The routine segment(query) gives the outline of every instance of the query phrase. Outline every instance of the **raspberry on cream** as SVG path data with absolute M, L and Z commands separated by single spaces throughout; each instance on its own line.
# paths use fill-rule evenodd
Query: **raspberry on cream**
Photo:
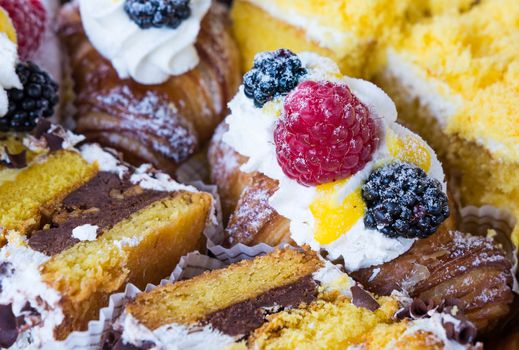
M 331 259 L 343 258 L 347 272 L 391 261 L 411 248 L 416 238 L 389 237 L 376 229 L 368 229 L 364 223 L 364 218 L 367 208 L 362 196 L 361 188 L 373 171 L 383 165 L 397 161 L 410 163 L 422 168 L 428 176 L 439 181 L 442 192 L 446 192 L 442 168 L 433 150 L 418 136 L 396 123 L 396 109 L 390 98 L 376 86 L 366 81 L 342 76 L 336 64 L 329 59 L 310 53 L 302 53 L 298 55 L 307 74 L 300 78 L 299 85 L 326 81 L 333 85 L 345 85 L 351 92 L 352 96 L 368 111 L 369 117 L 377 127 L 376 138 L 380 139 L 369 151 L 371 155 L 349 175 L 337 176 L 336 181 L 309 186 L 305 186 L 288 176 L 278 161 L 279 150 L 289 146 L 281 144 L 276 147 L 275 130 L 287 116 L 283 114 L 289 97 L 277 96 L 259 108 L 254 105 L 254 101 L 246 96 L 243 86 L 229 105 L 232 113 L 226 119 L 229 129 L 223 136 L 223 141 L 249 160 L 240 169 L 245 172 L 259 172 L 279 182 L 279 187 L 269 200 L 269 204 L 279 214 L 289 219 L 291 238 L 299 245 L 309 244 L 313 250 L 325 250 Z M 297 117 L 309 121 L 310 117 L 298 115 Z M 303 136 L 303 143 L 308 144 L 308 137 Z M 328 111 L 323 110 L 325 118 Z M 317 164 L 323 159 L 316 159 Z M 295 147 L 296 152 L 302 150 Z M 361 153 L 369 150 L 363 149 Z
M 82 23 L 89 39 L 95 48 L 112 63 L 120 78 L 131 78 L 140 83 L 149 85 L 163 83 L 171 76 L 181 75 L 195 67 L 200 60 L 194 45 L 200 30 L 200 23 L 209 9 L 211 0 L 194 0 L 190 1 L 191 15 L 175 29 L 165 27 L 144 29 L 140 28 L 129 16 L 124 9 L 125 0 L 79 0 Z

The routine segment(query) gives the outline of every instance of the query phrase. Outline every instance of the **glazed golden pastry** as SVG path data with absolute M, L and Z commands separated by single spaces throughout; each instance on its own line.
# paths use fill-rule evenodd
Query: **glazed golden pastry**
M 181 75 L 170 77 L 166 82 L 159 85 L 142 85 L 131 79 L 120 79 L 111 62 L 101 56 L 88 40 L 84 32 L 77 6 L 66 5 L 62 10 L 60 21 L 60 34 L 70 57 L 70 65 L 75 95 L 76 119 L 76 129 L 89 139 L 122 151 L 129 162 L 136 163 L 145 161 L 169 172 L 173 172 L 178 164 L 185 160 L 210 138 L 215 128 L 225 115 L 227 110 L 226 103 L 234 93 L 239 83 L 239 57 L 237 49 L 229 31 L 229 24 L 227 9 L 222 5 L 214 3 L 202 21 L 200 32 L 195 45 L 201 61 L 196 67 Z

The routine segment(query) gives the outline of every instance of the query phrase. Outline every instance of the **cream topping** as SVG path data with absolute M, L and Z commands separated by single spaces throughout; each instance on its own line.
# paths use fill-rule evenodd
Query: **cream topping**
M 27 302 L 41 315 L 41 323 L 40 318 L 33 324 L 31 324 L 30 318 L 25 318 L 31 328 L 28 335 L 31 339 L 31 343 L 36 347 L 54 339 L 54 328 L 61 324 L 64 319 L 63 313 L 59 304 L 61 297 L 59 293 L 42 281 L 40 273 L 40 267 L 50 258 L 43 254 L 23 246 L 17 246 L 9 244 L 0 250 L 0 263 L 7 262 L 12 269 L 12 274 L 1 276 L 1 282 L 2 288 L 0 294 L 0 304 L 7 305 L 12 304 L 13 312 L 16 316 L 22 316 L 24 313 L 23 309 Z
M 348 275 L 342 271 L 340 269 L 337 265 L 335 265 L 328 261 L 325 261 L 325 266 L 312 274 L 314 280 L 318 281 L 325 292 L 335 290 L 348 297 L 352 299 L 350 288 L 356 285 L 355 281 Z
M 73 229 L 72 232 L 72 237 L 73 237 L 81 241 L 93 241 L 97 239 L 97 231 L 99 228 L 99 226 L 95 225 L 88 224 L 84 224 Z
M 4 116 L 8 110 L 8 103 L 7 90 L 13 88 L 21 89 L 22 85 L 15 70 L 18 57 L 17 54 L 17 48 L 15 44 L 9 40 L 5 33 L 0 33 L 0 117 Z
M 143 325 L 130 314 L 125 313 L 118 322 L 123 328 L 122 339 L 125 344 L 131 344 L 137 346 L 141 346 L 145 342 L 151 342 L 155 345 L 150 348 L 152 350 L 176 350 L 180 349 L 193 350 L 220 350 L 235 342 L 235 338 L 224 334 L 214 329 L 210 325 L 204 326 L 189 326 L 178 324 L 174 324 L 164 325 L 152 331 Z
M 463 350 L 468 347 L 446 337 L 448 336 L 443 324 L 447 323 L 452 323 L 455 329 L 458 330 L 461 323 L 461 321 L 454 317 L 448 314 L 435 312 L 429 318 L 425 318 L 414 320 L 409 323 L 409 328 L 404 332 L 403 336 L 414 334 L 420 331 L 432 334 L 432 335 L 443 342 L 444 350 Z M 387 349 L 391 349 L 390 345 Z
M 194 46 L 200 29 L 200 24 L 211 4 L 210 0 L 190 0 L 191 16 L 182 22 L 176 29 L 166 28 L 156 28 L 142 29 L 132 21 L 124 9 L 124 0 L 79 0 L 82 22 L 89 40 L 98 51 L 112 63 L 120 78 L 131 78 L 142 84 L 159 84 L 165 82 L 169 77 L 182 74 L 196 67 L 199 62 L 199 57 Z
M 325 249 L 333 260 L 342 256 L 347 272 L 383 263 L 394 259 L 411 248 L 414 239 L 390 238 L 377 231 L 366 229 L 362 218 L 338 239 L 329 244 L 319 244 L 314 237 L 316 221 L 309 207 L 317 196 L 317 187 L 304 187 L 286 176 L 277 162 L 273 133 L 278 119 L 281 115 L 283 98 L 278 98 L 261 108 L 256 108 L 252 100 L 246 97 L 242 85 L 238 93 L 229 104 L 232 113 L 225 119 L 230 128 L 223 136 L 223 141 L 244 156 L 248 157 L 248 161 L 239 169 L 245 172 L 253 172 L 258 171 L 279 182 L 279 188 L 269 200 L 269 204 L 281 215 L 289 219 L 291 236 L 298 245 L 309 244 L 313 250 Z M 353 94 L 368 108 L 373 118 L 378 122 L 381 132 L 380 146 L 374 153 L 371 161 L 361 170 L 339 185 L 336 190 L 339 195 L 339 200 L 343 199 L 361 186 L 375 167 L 386 162 L 393 160 L 385 140 L 388 131 L 401 138 L 410 136 L 420 141 L 430 155 L 430 166 L 428 174 L 442 183 L 445 192 L 444 174 L 441 165 L 432 149 L 420 138 L 407 129 L 395 123 L 397 116 L 396 107 L 389 97 L 380 89 L 372 83 L 358 79 L 343 77 L 335 63 L 329 59 L 308 53 L 303 53 L 298 55 L 308 72 L 301 80 L 330 81 L 339 82 L 348 85 Z

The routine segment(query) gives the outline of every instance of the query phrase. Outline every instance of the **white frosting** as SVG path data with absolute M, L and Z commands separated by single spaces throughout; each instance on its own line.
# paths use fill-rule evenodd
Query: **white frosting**
M 6 89 L 16 88 L 21 89 L 22 85 L 15 70 L 18 57 L 17 54 L 17 47 L 13 42 L 9 40 L 6 34 L 0 32 L 0 117 L 4 116 L 8 110 L 8 99 Z
M 411 321 L 408 329 L 404 332 L 403 336 L 409 335 L 421 331 L 433 334 L 438 339 L 442 341 L 444 346 L 444 350 L 464 350 L 468 347 L 448 338 L 445 328 L 443 326 L 444 323 L 452 323 L 455 329 L 459 329 L 460 323 L 462 322 L 449 314 L 433 312 L 430 318 L 424 318 Z M 386 348 L 391 349 L 391 345 Z
M 326 291 L 332 291 L 337 290 L 342 294 L 350 298 L 353 297 L 351 293 L 350 288 L 356 285 L 355 281 L 348 275 L 340 270 L 340 268 L 328 261 L 325 261 L 325 266 L 312 274 L 314 280 L 320 282 L 321 287 Z
M 141 187 L 145 189 L 168 192 L 181 191 L 197 192 L 197 189 L 192 186 L 183 185 L 175 181 L 168 175 L 162 172 L 158 172 L 152 175 L 150 173 L 152 166 L 149 164 L 144 164 L 135 170 L 130 179 L 131 183 L 137 184 Z
M 72 232 L 72 236 L 77 239 L 81 241 L 93 241 L 97 239 L 97 231 L 99 228 L 99 226 L 95 225 L 88 224 L 84 224 L 73 229 Z
M 212 350 L 220 350 L 235 342 L 235 338 L 215 330 L 210 326 L 189 326 L 177 324 L 164 325 L 152 331 L 140 323 L 131 314 L 123 314 L 122 320 L 118 321 L 123 328 L 122 339 L 124 343 L 138 346 L 142 345 L 144 341 L 152 341 L 155 345 L 151 350 Z
M 49 257 L 26 247 L 20 246 L 6 245 L 0 251 L 0 263 L 7 262 L 11 264 L 14 269 L 13 275 L 1 276 L 1 281 L 2 289 L 0 293 L 0 304 L 7 305 L 12 303 L 13 313 L 17 316 L 23 315 L 22 309 L 28 301 L 31 307 L 37 310 L 41 315 L 41 322 L 31 324 L 30 319 L 26 319 L 31 327 L 25 336 L 30 338 L 32 343 L 36 347 L 54 339 L 53 329 L 61 324 L 64 319 L 63 313 L 59 303 L 61 298 L 59 293 L 50 287 L 42 281 L 40 273 L 40 266 L 47 261 Z
M 135 247 L 139 245 L 142 240 L 142 238 L 138 237 L 125 237 L 122 239 L 113 241 L 113 244 L 122 250 L 123 248 L 128 247 Z
M 287 10 L 279 8 L 274 1 L 248 0 L 256 6 L 262 9 L 274 17 L 281 21 L 302 29 L 305 33 L 308 39 L 317 43 L 322 47 L 340 51 L 344 50 L 350 42 L 358 40 L 352 32 L 341 31 L 334 27 L 324 25 L 314 16 L 308 16 L 298 13 L 296 9 L 291 9 Z
M 442 127 L 446 127 L 448 119 L 455 114 L 461 102 L 461 97 L 454 94 L 446 84 L 440 81 L 428 81 L 424 75 L 417 66 L 407 61 L 396 53 L 393 49 L 388 49 L 387 54 L 387 61 L 386 74 L 391 76 L 397 78 L 399 82 L 405 86 L 409 99 L 414 101 L 417 97 L 420 104 L 428 109 L 437 120 Z
M 269 200 L 269 204 L 281 215 L 290 219 L 290 230 L 292 238 L 298 245 L 309 244 L 313 250 L 325 249 L 333 260 L 342 256 L 347 272 L 387 262 L 394 259 L 411 248 L 414 240 L 401 238 L 389 238 L 377 231 L 366 229 L 362 218 L 346 233 L 330 244 L 320 244 L 314 239 L 315 219 L 309 207 L 316 197 L 317 191 L 315 187 L 306 187 L 287 177 L 283 172 L 277 161 L 273 133 L 278 119 L 281 113 L 283 98 L 278 98 L 261 108 L 256 108 L 252 100 L 246 97 L 242 85 L 238 93 L 229 104 L 232 113 L 225 119 L 230 128 L 223 136 L 222 140 L 249 160 L 239 169 L 245 172 L 260 172 L 279 182 L 279 188 Z M 381 89 L 369 82 L 342 76 L 337 66 L 332 60 L 309 53 L 298 54 L 308 73 L 301 80 L 329 81 L 340 82 L 348 85 L 353 94 L 369 109 L 371 115 L 378 123 L 382 132 L 380 146 L 374 153 L 370 162 L 361 170 L 352 176 L 337 189 L 341 200 L 364 183 L 376 165 L 393 159 L 385 142 L 385 133 L 390 130 L 399 137 L 412 136 L 417 139 L 421 139 L 407 129 L 395 123 L 397 116 L 396 108 L 393 102 Z M 441 165 L 432 149 L 423 142 L 431 158 L 431 163 L 428 175 L 441 182 L 445 191 L 444 175 Z
M 145 189 L 168 192 L 181 191 L 197 192 L 196 188 L 178 183 L 165 173 L 159 172 L 152 173 L 153 167 L 149 164 L 144 164 L 134 170 L 130 177 L 130 181 L 134 184 L 138 185 Z M 97 163 L 100 171 L 116 173 L 121 178 L 131 170 L 125 165 L 115 156 L 107 151 L 97 144 L 85 144 L 80 149 L 81 155 L 86 161 L 92 164 Z
M 182 22 L 178 28 L 158 28 L 142 29 L 132 21 L 125 11 L 123 0 L 79 0 L 82 22 L 88 37 L 95 48 L 105 57 L 110 60 L 120 78 L 131 78 L 142 84 L 159 84 L 164 82 L 171 76 L 183 74 L 196 66 L 200 61 L 194 45 L 200 29 L 200 22 L 209 9 L 211 0 L 190 0 L 191 16 Z

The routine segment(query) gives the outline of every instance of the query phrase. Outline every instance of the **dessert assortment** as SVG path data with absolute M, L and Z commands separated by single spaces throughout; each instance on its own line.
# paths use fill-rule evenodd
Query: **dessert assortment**
M 331 1 L 237 0 L 230 2 L 203 0 L 0 0 L 0 349 L 452 349 L 515 348 L 518 310 L 516 198 L 517 135 L 516 66 L 519 6 L 511 0 L 401 2 L 343 0 Z

